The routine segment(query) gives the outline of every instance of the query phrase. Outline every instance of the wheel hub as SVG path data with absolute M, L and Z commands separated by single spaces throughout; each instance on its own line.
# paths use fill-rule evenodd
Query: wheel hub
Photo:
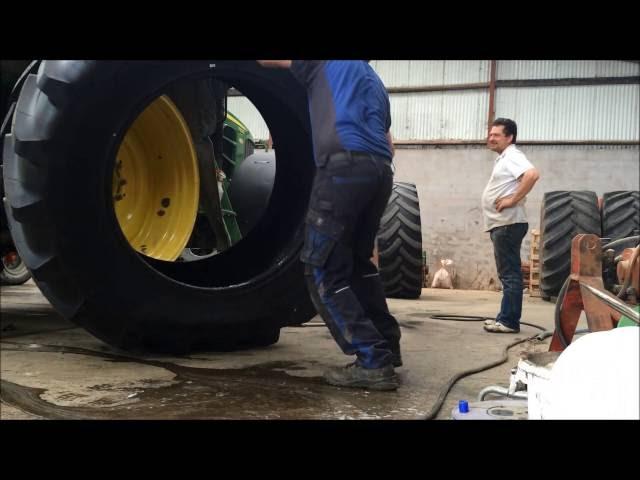
M 168 97 L 163 95 L 148 106 L 138 117 L 127 132 L 117 153 L 112 185 L 113 201 L 117 220 L 129 244 L 140 253 L 159 260 L 175 261 L 185 247 L 192 233 L 198 209 L 199 191 L 199 175 L 196 152 L 187 124 L 176 106 Z

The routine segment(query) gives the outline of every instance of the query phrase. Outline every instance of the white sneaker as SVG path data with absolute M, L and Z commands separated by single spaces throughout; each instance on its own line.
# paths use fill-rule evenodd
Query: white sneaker
M 520 329 L 513 329 L 504 325 L 499 322 L 495 322 L 494 324 L 490 325 L 485 325 L 484 327 L 485 331 L 493 333 L 519 333 Z
M 494 319 L 487 319 L 484 321 L 484 325 L 494 325 L 496 322 L 496 320 Z

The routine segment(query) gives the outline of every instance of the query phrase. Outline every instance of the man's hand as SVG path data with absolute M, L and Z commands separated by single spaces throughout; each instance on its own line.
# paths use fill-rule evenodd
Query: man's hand
M 518 188 L 513 194 L 499 198 L 495 201 L 495 205 L 498 212 L 500 212 L 506 208 L 511 208 L 515 206 L 529 193 L 540 176 L 536 168 L 531 168 L 518 178 Z
M 517 203 L 518 202 L 515 202 L 512 195 L 507 196 L 499 198 L 495 201 L 496 210 L 499 212 L 506 208 L 510 208 L 514 207 Z

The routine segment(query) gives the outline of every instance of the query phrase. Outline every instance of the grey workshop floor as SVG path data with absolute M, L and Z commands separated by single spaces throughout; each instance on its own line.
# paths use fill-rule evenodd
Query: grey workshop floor
M 4 419 L 417 419 L 431 411 L 443 386 L 458 372 L 500 359 L 504 346 L 516 339 L 530 337 L 539 331 L 524 325 L 519 334 L 490 334 L 483 331 L 481 322 L 456 322 L 430 319 L 432 314 L 492 316 L 498 311 L 501 295 L 497 292 L 424 289 L 420 300 L 389 300 L 390 308 L 401 324 L 404 367 L 398 369 L 403 385 L 395 392 L 379 392 L 338 388 L 324 384 L 320 376 L 325 367 L 347 363 L 351 359 L 340 352 L 324 326 L 315 318 L 310 326 L 283 329 L 279 343 L 269 347 L 230 353 L 199 353 L 184 357 L 135 356 L 115 350 L 57 315 L 31 281 L 22 286 L 1 288 L 1 354 L 2 400 L 0 418 Z M 437 419 L 448 419 L 460 399 L 475 400 L 480 390 L 489 385 L 508 386 L 509 370 L 516 365 L 521 351 L 547 351 L 549 342 L 549 338 L 543 341 L 532 340 L 513 347 L 505 364 L 463 379 L 451 389 Z M 553 325 L 553 304 L 525 295 L 523 320 L 550 329 Z

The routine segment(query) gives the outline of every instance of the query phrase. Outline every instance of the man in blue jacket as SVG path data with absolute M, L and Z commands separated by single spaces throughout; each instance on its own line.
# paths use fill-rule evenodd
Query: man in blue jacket
M 334 338 L 345 354 L 356 355 L 356 361 L 344 367 L 332 368 L 324 374 L 325 381 L 333 385 L 381 390 L 396 390 L 399 383 L 393 366 L 401 366 L 400 331 L 397 321 L 389 312 L 377 267 L 371 262 L 377 230 L 393 186 L 392 160 L 394 151 L 389 129 L 391 124 L 389 97 L 381 80 L 366 61 L 322 61 L 262 60 L 260 64 L 267 67 L 287 68 L 307 90 L 316 170 L 306 221 L 306 237 L 301 259 L 305 264 L 305 272 L 311 298 Z

